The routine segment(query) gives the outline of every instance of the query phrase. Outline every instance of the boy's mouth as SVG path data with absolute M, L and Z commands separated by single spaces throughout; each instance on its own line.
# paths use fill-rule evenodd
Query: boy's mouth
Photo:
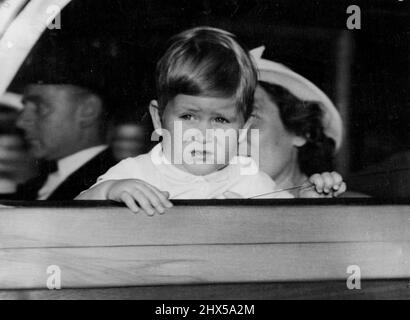
M 191 155 L 194 157 L 199 157 L 199 158 L 203 157 L 205 158 L 208 153 L 206 151 L 194 150 L 191 153 Z
M 199 160 L 205 161 L 206 159 L 210 160 L 212 156 L 212 153 L 207 151 L 201 150 L 193 150 L 191 153 L 192 157 Z

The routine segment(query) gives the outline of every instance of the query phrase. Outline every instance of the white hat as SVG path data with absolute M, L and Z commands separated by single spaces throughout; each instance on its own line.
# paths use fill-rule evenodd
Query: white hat
M 285 88 L 295 96 L 301 100 L 306 101 L 315 101 L 320 102 L 324 112 L 322 123 L 323 123 L 324 133 L 335 141 L 336 151 L 340 148 L 343 136 L 343 126 L 341 117 L 335 106 L 326 94 L 309 80 L 298 74 L 282 64 L 267 60 L 261 58 L 265 47 L 263 46 L 250 51 L 251 56 L 254 58 L 258 71 L 258 80 L 279 85 Z

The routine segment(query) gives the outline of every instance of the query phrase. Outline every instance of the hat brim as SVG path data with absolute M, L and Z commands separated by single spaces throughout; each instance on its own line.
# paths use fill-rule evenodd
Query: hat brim
M 255 61 L 258 71 L 258 80 L 273 84 L 279 85 L 285 88 L 295 96 L 301 100 L 308 101 L 314 101 L 319 102 L 324 114 L 322 121 L 325 134 L 334 140 L 335 144 L 336 150 L 340 149 L 343 137 L 343 123 L 339 112 L 336 107 L 326 94 L 312 82 L 283 65 L 275 62 L 256 57 Z

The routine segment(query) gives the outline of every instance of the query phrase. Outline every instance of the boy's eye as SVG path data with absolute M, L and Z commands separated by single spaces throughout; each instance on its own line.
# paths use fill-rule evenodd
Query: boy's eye
M 226 119 L 222 117 L 217 117 L 216 119 L 215 117 L 215 122 L 225 124 L 230 122 Z
M 259 119 L 260 119 L 260 117 L 258 113 L 257 112 L 253 112 L 250 116 L 250 118 Z
M 180 115 L 180 119 L 185 120 L 189 120 L 193 119 L 193 116 L 189 114 L 186 114 L 181 116 Z

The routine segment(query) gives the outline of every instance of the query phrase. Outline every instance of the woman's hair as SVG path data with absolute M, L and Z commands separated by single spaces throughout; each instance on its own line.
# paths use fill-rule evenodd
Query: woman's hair
M 252 112 L 253 98 L 257 82 L 257 72 L 247 50 L 239 44 L 232 34 L 223 30 L 207 27 L 198 27 L 181 33 L 171 39 L 171 45 L 157 64 L 156 75 L 157 94 L 160 110 L 164 109 L 168 102 L 178 94 L 213 97 L 234 98 L 240 113 L 247 119 Z
M 307 175 L 333 170 L 333 157 L 335 149 L 335 141 L 325 135 L 322 122 L 323 112 L 319 102 L 311 101 L 303 101 L 297 98 L 282 86 L 260 81 L 259 83 L 273 101 L 278 107 L 281 120 L 286 130 L 296 135 L 306 139 L 306 143 L 302 146 L 298 148 L 298 161 L 301 171 Z

